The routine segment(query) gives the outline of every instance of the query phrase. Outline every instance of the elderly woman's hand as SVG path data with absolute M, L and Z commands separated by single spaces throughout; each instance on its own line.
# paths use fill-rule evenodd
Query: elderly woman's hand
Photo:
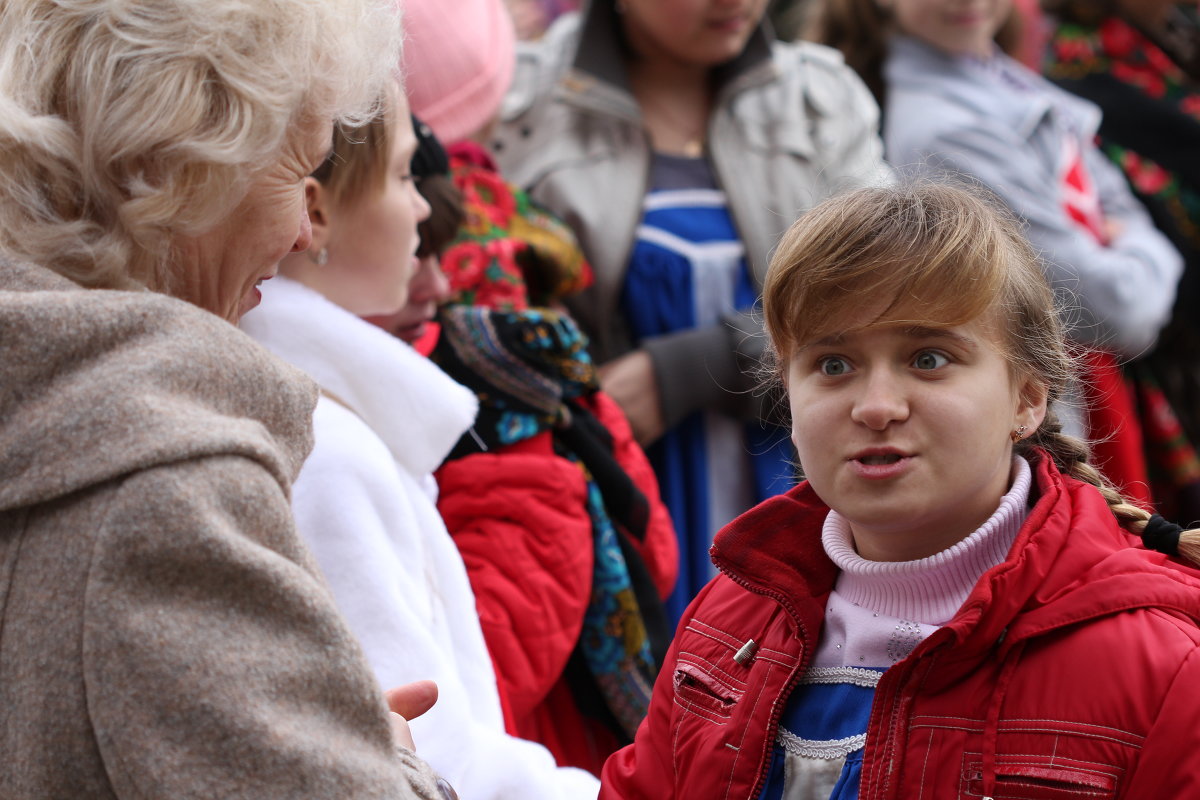
M 388 690 L 384 693 L 390 710 L 390 720 L 396 744 L 410 750 L 416 750 L 407 721 L 420 716 L 433 707 L 438 697 L 438 686 L 433 680 L 420 680 Z
M 415 752 L 416 748 L 407 722 L 425 713 L 437 702 L 438 688 L 433 680 L 421 680 L 390 689 L 385 692 L 390 711 L 390 720 L 395 743 L 399 746 Z M 458 800 L 458 795 L 448 781 L 439 777 L 436 785 L 443 800 Z

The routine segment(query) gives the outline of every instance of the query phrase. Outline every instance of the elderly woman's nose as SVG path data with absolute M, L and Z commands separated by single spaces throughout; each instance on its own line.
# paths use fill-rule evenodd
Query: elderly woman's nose
M 308 213 L 307 208 L 301 208 L 301 219 L 299 232 L 292 248 L 292 252 L 300 252 L 308 250 L 312 242 L 312 227 L 311 220 Z

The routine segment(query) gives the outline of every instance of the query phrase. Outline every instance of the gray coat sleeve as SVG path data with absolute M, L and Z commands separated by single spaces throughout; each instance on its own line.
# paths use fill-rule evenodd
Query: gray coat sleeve
M 763 360 L 767 342 L 759 311 L 746 311 L 727 315 L 718 325 L 687 330 L 646 340 L 643 345 L 653 360 L 665 425 L 670 428 L 695 411 L 710 409 L 744 420 L 771 419 L 777 397 Z
M 116 489 L 97 536 L 88 572 L 82 652 L 89 715 L 105 768 L 118 796 L 145 798 L 263 798 L 267 797 L 440 798 L 432 771 L 410 753 L 395 751 L 379 687 L 293 530 L 285 491 L 258 463 L 240 456 L 216 456 L 139 472 Z
M 1083 344 L 1107 349 L 1130 359 L 1150 350 L 1169 318 L 1182 265 L 1181 257 L 1167 239 L 1159 232 L 1128 189 L 1115 167 L 1093 148 L 1085 149 L 1085 164 L 1102 198 L 1106 219 L 1117 224 L 1120 233 L 1107 247 L 1077 228 L 1064 209 L 1057 176 L 1048 173 L 1046 164 L 1011 132 L 980 122 L 947 130 L 919 146 L 888 153 L 900 164 L 918 163 L 975 179 L 996 193 L 1027 224 L 1026 235 L 1044 259 L 1048 279 L 1066 306 L 1065 318 L 1072 337 Z

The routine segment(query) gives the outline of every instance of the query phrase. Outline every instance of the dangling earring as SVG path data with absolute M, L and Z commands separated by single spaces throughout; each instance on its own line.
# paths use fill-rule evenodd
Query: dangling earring
M 328 252 L 327 248 L 323 247 L 314 254 L 312 250 L 308 250 L 308 255 L 311 261 L 318 266 L 324 266 L 328 261 Z
M 1010 438 L 1014 444 L 1019 442 L 1023 438 L 1028 426 L 1022 425 L 1010 433 Z

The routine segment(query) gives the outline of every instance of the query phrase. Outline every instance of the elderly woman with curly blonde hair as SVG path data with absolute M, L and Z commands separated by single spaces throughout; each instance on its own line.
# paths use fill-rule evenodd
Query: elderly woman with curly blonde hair
M 0 11 L 0 502 L 0 797 L 79 797 L 439 797 L 437 778 L 414 756 L 404 719 L 391 717 L 366 661 L 294 529 L 288 505 L 292 481 L 311 446 L 311 416 L 317 393 L 312 381 L 267 353 L 231 324 L 259 301 L 258 283 L 273 276 L 282 257 L 311 243 L 303 180 L 327 156 L 334 122 L 361 123 L 377 114 L 399 54 L 399 18 L 391 0 L 3 0 Z M 433 685 L 419 684 L 390 695 L 393 711 L 419 712 L 433 698 Z

